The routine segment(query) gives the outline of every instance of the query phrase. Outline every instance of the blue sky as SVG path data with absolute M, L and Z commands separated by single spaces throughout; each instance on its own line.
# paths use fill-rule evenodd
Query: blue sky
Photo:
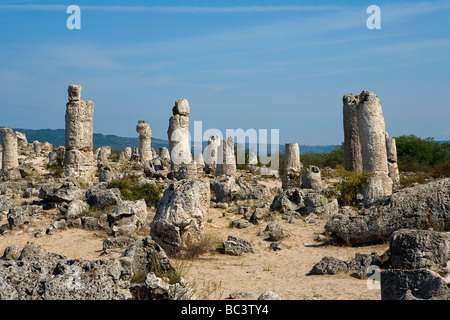
M 294 142 L 310 145 L 340 144 L 343 140 L 342 109 L 342 95 L 371 90 L 381 99 L 387 130 L 391 136 L 414 134 L 422 138 L 433 137 L 437 140 L 450 140 L 450 76 L 450 1 L 264 1 L 260 0 L 194 1 L 5 1 L 0 4 L 0 125 L 18 128 L 43 129 L 63 128 L 68 85 L 78 83 L 83 85 L 82 98 L 95 101 L 94 132 L 131 137 L 138 137 L 135 130 L 138 120 L 143 119 L 150 123 L 154 137 L 167 139 L 168 122 L 174 102 L 182 97 L 188 99 L 191 107 L 190 121 L 203 120 L 203 129 L 280 129 L 280 143 Z M 81 30 L 68 30 L 66 7 L 72 3 L 81 7 Z M 366 8 L 373 3 L 381 8 L 381 30 L 368 30 Z

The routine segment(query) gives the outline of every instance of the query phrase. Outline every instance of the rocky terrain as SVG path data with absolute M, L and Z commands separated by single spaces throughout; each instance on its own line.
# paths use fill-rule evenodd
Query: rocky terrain
M 69 100 L 66 106 L 66 142 L 64 147 L 53 146 L 47 142 L 28 142 L 25 134 L 2 127 L 0 203 L 0 300 L 89 300 L 270 299 L 296 300 L 307 299 L 431 299 L 448 300 L 450 290 L 450 179 L 441 179 L 403 189 L 399 187 L 400 175 L 396 161 L 395 141 L 385 131 L 381 105 L 377 97 L 369 91 L 344 96 L 345 168 L 350 172 L 369 172 L 370 176 L 357 192 L 356 206 L 345 206 L 339 203 L 342 179 L 327 168 L 322 171 L 316 166 L 303 167 L 297 142 L 286 144 L 284 168 L 279 172 L 258 165 L 257 156 L 250 153 L 246 170 L 237 169 L 233 139 L 221 140 L 212 135 L 205 153 L 193 155 L 187 138 L 190 108 L 187 100 L 181 99 L 175 102 L 169 122 L 168 136 L 171 150 L 162 147 L 157 151 L 152 148 L 150 123 L 138 120 L 136 129 L 140 146 L 113 154 L 109 145 L 93 150 L 92 133 L 94 102 L 81 100 L 81 85 L 71 85 L 68 90 Z

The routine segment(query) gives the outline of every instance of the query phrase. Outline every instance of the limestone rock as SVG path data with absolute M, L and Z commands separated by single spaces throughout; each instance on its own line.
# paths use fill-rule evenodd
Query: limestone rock
M 359 94 L 348 94 L 343 96 L 343 116 L 344 138 L 344 166 L 345 170 L 355 172 L 362 172 L 362 165 L 361 146 L 359 137 L 359 133 L 357 115 L 357 107 L 359 103 Z
M 272 291 L 265 291 L 265 292 L 261 294 L 258 298 L 258 300 L 281 300 L 281 297 L 276 293 Z
M 24 224 L 29 223 L 31 220 L 32 216 L 38 215 L 43 213 L 42 207 L 37 205 L 24 205 L 20 206 L 14 207 L 10 209 L 7 215 L 8 223 L 10 229 L 15 229 L 19 227 Z
M 189 119 L 186 114 L 189 114 L 189 107 L 188 103 L 186 99 L 181 99 L 176 101 L 173 110 L 173 116 L 169 120 L 169 127 L 167 132 L 170 146 L 170 157 L 172 164 L 176 165 L 187 164 L 191 163 L 192 159 L 189 140 L 189 133 L 188 129 L 189 123 Z
M 134 242 L 125 249 L 121 257 L 130 258 L 132 270 L 134 276 L 131 282 L 141 282 L 148 273 L 157 270 L 164 273 L 172 272 L 175 270 L 162 247 L 157 244 L 149 235 L 143 238 Z
M 407 270 L 424 268 L 439 271 L 445 268 L 450 257 L 450 236 L 446 233 L 427 230 L 410 230 L 405 229 L 394 232 L 390 239 L 390 261 L 392 269 L 407 269 Z
M 270 241 L 279 241 L 289 236 L 289 235 L 285 229 L 279 224 L 275 222 L 270 222 L 266 227 L 264 231 L 266 232 L 269 237 Z
M 45 202 L 69 202 L 74 200 L 83 198 L 85 193 L 80 187 L 77 183 L 72 182 L 68 182 L 63 184 L 47 184 L 40 188 L 38 197 Z
M 66 149 L 64 161 L 64 173 L 66 177 L 87 180 L 91 180 L 96 169 L 93 153 L 93 119 L 94 103 L 91 101 L 81 101 L 81 85 L 70 85 L 68 89 L 69 95 L 69 101 L 66 105 L 65 126 L 65 147 Z
M 89 189 L 86 192 L 86 197 L 87 201 L 91 207 L 95 207 L 101 209 L 112 206 L 118 205 L 121 201 L 120 190 L 116 188 L 108 189 L 106 183 L 101 183 Z
M 303 199 L 303 195 L 302 191 L 298 188 L 292 188 L 286 190 L 275 196 L 270 207 L 272 211 L 279 211 L 283 213 L 286 213 L 290 211 L 294 211 L 304 206 Z
M 207 218 L 207 214 L 209 209 L 210 195 L 209 183 L 207 181 L 191 180 L 182 180 L 172 184 L 165 190 L 154 218 L 151 224 L 151 237 L 158 239 L 167 246 L 166 250 L 180 251 L 184 246 L 197 242 L 201 239 Z
M 68 206 L 64 216 L 67 221 L 70 227 L 72 221 L 77 219 L 81 217 L 84 213 L 88 212 L 90 208 L 88 203 L 82 200 L 77 199 L 72 201 L 71 201 Z
M 196 299 L 191 287 L 185 279 L 181 277 L 176 284 L 170 284 L 166 282 L 162 279 L 156 276 L 155 272 L 151 272 L 147 274 L 144 280 L 141 284 L 135 285 L 131 288 L 133 295 L 136 300 L 194 300 Z
M 253 250 L 250 242 L 244 239 L 231 235 L 229 235 L 226 241 L 223 242 L 224 252 L 226 254 L 237 256 L 239 256 L 249 252 L 254 253 L 254 250 Z
M 392 269 L 381 271 L 381 300 L 410 300 L 414 299 L 445 300 L 450 300 L 450 288 L 447 282 L 438 273 L 425 269 L 408 270 Z
M 148 213 L 146 204 L 145 200 L 141 199 L 142 200 L 132 201 L 124 200 L 115 208 L 111 214 L 108 214 L 108 220 L 115 236 L 119 236 L 123 235 L 131 237 L 135 236 L 137 229 L 145 227 Z
M 74 259 L 69 259 L 63 256 L 48 252 L 43 248 L 28 242 L 17 260 L 0 261 L 0 300 L 103 300 L 132 299 L 129 289 L 132 273 L 130 261 L 125 258 L 117 259 L 92 260 Z
M 322 188 L 322 182 L 320 169 L 316 166 L 309 165 L 311 166 L 308 166 L 306 174 L 302 176 L 302 188 L 304 188 L 316 190 L 321 190 Z
M 215 175 L 218 158 L 218 154 L 219 150 L 218 149 L 221 143 L 220 137 L 217 133 L 216 135 L 212 135 L 208 140 L 208 144 L 204 153 L 205 153 L 204 157 L 205 165 L 205 172 L 208 173 L 214 173 Z
M 236 174 L 236 161 L 234 153 L 234 139 L 230 135 L 225 142 L 223 139 L 218 148 L 217 159 L 216 172 L 216 176 L 225 175 L 230 175 L 232 176 Z
M 363 209 L 358 215 L 342 216 L 336 216 L 325 225 L 326 231 L 338 238 L 352 244 L 366 244 L 386 241 L 393 232 L 402 228 L 411 229 L 427 229 L 430 227 L 450 231 L 450 219 L 449 215 L 450 211 L 450 178 L 446 178 L 421 185 L 404 189 L 393 194 L 381 205 Z
M 7 171 L 5 170 L 15 169 L 19 166 L 18 159 L 18 149 L 17 136 L 15 132 L 10 128 L 4 127 L 0 129 L 1 133 L 2 143 L 2 170 Z
M 140 160 L 144 162 L 144 161 L 152 160 L 153 156 L 151 145 L 151 140 L 152 134 L 150 126 L 145 120 L 139 120 L 137 125 L 136 130 L 139 134 L 139 140 L 140 144 L 139 148 L 140 156 Z

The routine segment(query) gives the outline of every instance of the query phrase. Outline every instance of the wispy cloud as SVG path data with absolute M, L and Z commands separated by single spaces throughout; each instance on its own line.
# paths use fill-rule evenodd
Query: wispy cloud
M 149 6 L 115 6 L 107 5 L 103 6 L 87 5 L 80 5 L 80 8 L 88 10 L 118 12 L 135 12 L 174 13 L 248 13 L 269 12 L 292 11 L 328 11 L 341 10 L 342 7 L 329 5 L 307 6 L 296 5 L 280 6 L 245 6 L 223 7 L 198 7 L 176 6 L 157 6 L 153 7 Z M 0 5 L 0 9 L 22 10 L 37 11 L 57 11 L 64 10 L 68 7 L 64 5 L 50 5 L 44 4 L 40 5 L 36 4 L 24 4 L 22 5 Z

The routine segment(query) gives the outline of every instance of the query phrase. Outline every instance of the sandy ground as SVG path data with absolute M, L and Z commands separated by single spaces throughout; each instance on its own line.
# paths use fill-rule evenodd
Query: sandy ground
M 380 290 L 368 290 L 365 280 L 356 279 L 344 274 L 329 276 L 307 275 L 314 264 L 321 260 L 324 255 L 346 260 L 353 259 L 355 252 L 368 253 L 374 251 L 383 252 L 388 248 L 387 244 L 374 246 L 356 247 L 324 246 L 314 240 L 316 236 L 324 231 L 325 219 L 309 225 L 301 220 L 294 224 L 290 224 L 281 219 L 276 219 L 291 235 L 282 241 L 289 247 L 276 252 L 269 248 L 270 243 L 265 236 L 258 236 L 259 231 L 263 230 L 267 224 L 266 222 L 243 229 L 229 228 L 230 221 L 240 218 L 240 215 L 222 216 L 224 210 L 211 208 L 207 219 L 213 219 L 208 223 L 205 232 L 220 240 L 224 240 L 231 234 L 249 240 L 257 253 L 248 253 L 242 256 L 231 256 L 212 251 L 191 260 L 172 260 L 174 264 L 182 268 L 185 277 L 196 289 L 199 297 L 203 299 L 224 299 L 234 292 L 249 292 L 253 294 L 252 300 L 267 290 L 275 291 L 284 300 L 315 299 L 339 300 L 380 299 Z M 119 253 L 102 254 L 102 242 L 109 236 L 103 231 L 91 231 L 72 228 L 37 238 L 33 234 L 41 227 L 48 227 L 54 215 L 45 214 L 40 220 L 35 219 L 29 224 L 0 236 L 0 255 L 7 246 L 15 245 L 21 248 L 29 241 L 41 246 L 50 252 L 58 253 L 71 258 L 98 259 L 109 257 L 120 257 Z M 138 234 L 142 237 L 149 233 L 149 226 Z M 154 212 L 149 217 L 148 226 L 153 218 Z M 5 215 L 0 225 L 7 223 Z
M 174 265 L 183 269 L 184 277 L 195 287 L 198 297 L 202 299 L 224 299 L 234 292 L 249 292 L 254 295 L 248 299 L 255 299 L 266 290 L 274 291 L 284 300 L 316 299 L 339 300 L 380 299 L 380 290 L 368 290 L 366 280 L 356 279 L 344 274 L 328 276 L 320 275 L 307 275 L 313 266 L 325 256 L 331 256 L 346 260 L 354 258 L 355 253 L 369 253 L 376 251 L 381 254 L 388 248 L 388 244 L 362 247 L 352 247 L 325 245 L 315 241 L 316 236 L 324 231 L 324 227 L 327 218 L 309 224 L 300 220 L 296 223 L 290 224 L 279 216 L 274 219 L 287 230 L 290 236 L 282 241 L 288 247 L 278 251 L 269 248 L 270 243 L 265 236 L 258 236 L 259 232 L 265 228 L 268 222 L 242 229 L 230 228 L 230 221 L 243 217 L 239 215 L 223 215 L 224 209 L 210 208 L 207 219 L 211 220 L 206 225 L 205 233 L 214 237 L 220 243 L 230 235 L 234 235 L 250 241 L 256 253 L 248 253 L 242 256 L 231 256 L 212 251 L 190 260 L 181 260 L 171 259 Z M 120 256 L 120 252 L 113 252 L 107 255 L 102 253 L 102 243 L 109 235 L 104 231 L 93 231 L 71 228 L 35 238 L 34 235 L 40 227 L 48 228 L 50 224 L 57 216 L 56 210 L 50 210 L 18 229 L 0 236 L 0 256 L 7 246 L 15 245 L 21 248 L 29 241 L 44 247 L 47 251 L 58 253 L 70 258 L 101 259 L 108 257 L 116 258 Z M 155 213 L 154 211 L 149 214 L 147 227 L 138 232 L 139 238 L 149 234 L 151 222 Z M 280 180 L 264 179 L 259 182 L 272 187 L 280 187 Z M 40 173 L 45 173 L 44 163 L 46 159 L 42 158 L 33 161 Z M 0 222 L 0 226 L 7 224 L 6 214 Z M 17 198 L 16 203 L 20 203 Z

